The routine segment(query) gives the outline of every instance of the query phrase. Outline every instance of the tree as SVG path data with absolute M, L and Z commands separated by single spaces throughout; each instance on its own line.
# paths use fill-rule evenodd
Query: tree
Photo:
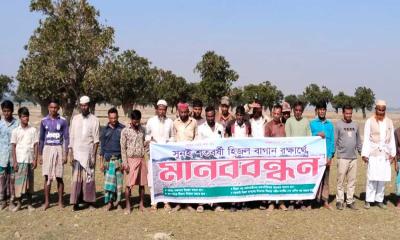
M 0 75 L 0 101 L 4 96 L 4 94 L 10 91 L 10 87 L 13 81 L 11 77 L 4 75 Z
M 283 93 L 274 85 L 273 85 L 268 81 L 264 82 L 256 85 L 255 84 L 251 84 L 244 86 L 243 91 L 243 97 L 244 99 L 247 103 L 252 101 L 256 98 L 260 101 L 263 106 L 267 108 L 272 112 L 272 109 L 275 104 L 280 104 L 283 99 Z
M 246 99 L 244 96 L 244 92 L 242 88 L 238 87 L 233 87 L 235 88 L 232 88 L 229 94 L 231 107 L 236 107 L 240 105 L 244 105 L 245 104 L 247 100 Z
M 298 101 L 298 97 L 296 95 L 292 94 L 288 95 L 284 97 L 284 101 L 290 104 L 290 105 L 293 110 L 294 104 Z
M 336 113 L 338 113 L 338 109 L 341 108 L 342 110 L 344 106 L 349 105 L 353 107 L 353 108 L 357 107 L 355 105 L 355 101 L 353 97 L 347 95 L 342 91 L 341 91 L 336 95 L 334 96 L 331 103 L 333 108 L 334 108 Z
M 322 101 L 323 101 L 327 104 L 328 104 L 332 101 L 333 97 L 331 90 L 329 90 L 326 86 L 322 86 L 322 88 L 321 88 L 316 84 L 310 84 L 310 85 L 306 87 L 304 92 L 303 93 L 304 96 L 309 103 L 311 105 L 316 106 L 316 104 Z
M 194 83 L 188 84 L 184 78 L 177 76 L 170 71 L 160 70 L 162 69 L 156 69 L 158 73 L 158 77 L 156 81 L 154 92 L 156 97 L 153 102 L 155 104 L 158 99 L 165 99 L 170 107 L 172 113 L 174 108 L 176 107 L 179 101 L 190 101 L 192 97 L 190 97 L 192 93 L 196 92 L 196 86 Z
M 122 106 L 125 115 L 127 115 L 132 109 L 134 105 L 145 102 L 143 98 L 151 94 L 153 85 L 153 77 L 150 66 L 150 61 L 143 57 L 141 57 L 133 50 L 127 50 L 113 58 L 107 59 L 102 68 L 101 75 L 101 81 L 96 88 L 103 90 L 106 101 L 116 106 Z
M 195 67 L 194 71 L 200 73 L 201 79 L 202 79 L 199 84 L 199 89 L 201 94 L 206 97 L 206 104 L 211 104 L 216 106 L 219 102 L 220 98 L 228 94 L 232 85 L 239 77 L 235 71 L 231 69 L 228 61 L 222 56 L 218 55 L 213 51 L 207 51 L 202 57 L 202 59 Z
M 356 106 L 361 109 L 363 114 L 363 117 L 365 120 L 366 116 L 366 110 L 371 111 L 373 107 L 375 100 L 375 95 L 371 89 L 366 87 L 358 87 L 355 91 L 354 95 L 355 101 Z
M 19 88 L 24 92 L 30 94 L 34 100 L 40 104 L 42 108 L 42 113 L 48 113 L 43 108 L 47 108 L 47 101 L 53 97 L 60 99 L 64 114 L 70 119 L 78 99 L 84 91 L 83 86 L 88 77 L 88 73 L 97 67 L 100 59 L 116 49 L 112 46 L 114 30 L 110 27 L 104 26 L 98 22 L 99 12 L 85 0 L 32 0 L 30 6 L 31 11 L 41 13 L 44 17 L 39 23 L 38 27 L 30 38 L 26 48 L 28 54 L 21 62 L 17 77 L 20 82 Z

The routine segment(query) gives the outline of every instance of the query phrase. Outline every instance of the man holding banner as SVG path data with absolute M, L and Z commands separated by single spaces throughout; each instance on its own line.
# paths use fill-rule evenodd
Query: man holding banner
M 326 102 L 323 101 L 316 104 L 317 119 L 316 118 L 310 122 L 310 126 L 311 130 L 313 136 L 319 136 L 324 139 L 326 139 L 326 167 L 325 172 L 318 191 L 316 198 L 318 202 L 323 201 L 323 207 L 329 210 L 332 210 L 332 208 L 329 204 L 329 178 L 330 168 L 335 151 L 334 136 L 334 126 L 330 120 L 326 119 L 326 113 L 327 109 Z

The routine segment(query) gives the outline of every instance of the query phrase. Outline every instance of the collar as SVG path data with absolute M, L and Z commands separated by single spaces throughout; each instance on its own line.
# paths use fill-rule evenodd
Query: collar
M 57 120 L 61 118 L 60 114 L 56 114 L 58 115 L 54 118 L 56 119 L 57 119 Z M 53 119 L 49 114 L 45 117 L 48 119 Z

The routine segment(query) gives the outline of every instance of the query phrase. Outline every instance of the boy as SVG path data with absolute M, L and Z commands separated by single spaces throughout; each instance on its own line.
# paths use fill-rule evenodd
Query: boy
M 1 103 L 1 107 L 3 115 L 3 119 L 0 120 L 0 208 L 1 210 L 7 207 L 7 201 L 9 197 L 9 210 L 15 209 L 14 200 L 14 172 L 12 168 L 13 162 L 12 157 L 11 144 L 10 142 L 12 130 L 19 126 L 19 121 L 13 117 L 14 105 L 11 101 L 6 100 Z
M 145 211 L 144 202 L 144 186 L 147 185 L 147 175 L 148 173 L 146 163 L 144 160 L 145 148 L 144 142 L 145 138 L 145 132 L 144 128 L 140 125 L 141 116 L 141 112 L 138 110 L 133 110 L 130 116 L 131 120 L 130 126 L 123 129 L 121 133 L 121 138 L 120 142 L 121 148 L 121 154 L 123 162 L 123 168 L 125 172 L 126 180 L 126 188 L 125 192 L 126 206 L 125 214 L 131 214 L 131 206 L 130 202 L 131 188 L 136 185 L 139 185 L 139 211 Z
M 16 212 L 21 209 L 21 198 L 23 194 L 27 194 L 28 206 L 28 210 L 33 211 L 34 209 L 32 205 L 32 198 L 34 183 L 34 170 L 37 166 L 38 150 L 38 134 L 36 129 L 29 125 L 29 110 L 25 107 L 23 107 L 18 110 L 18 114 L 20 121 L 20 126 L 12 131 L 11 140 L 12 147 L 13 165 L 15 176 L 15 194 L 17 205 L 12 211 Z

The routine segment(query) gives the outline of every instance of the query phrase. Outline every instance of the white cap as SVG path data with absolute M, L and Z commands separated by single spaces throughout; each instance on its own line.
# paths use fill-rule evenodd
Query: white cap
M 87 96 L 82 96 L 80 99 L 80 104 L 85 104 L 90 102 L 90 98 Z
M 158 99 L 157 106 L 162 105 L 166 106 L 167 107 L 168 106 L 166 101 L 162 99 L 160 99 L 159 101 Z
M 386 102 L 383 100 L 376 100 L 375 105 L 378 106 L 386 106 Z

